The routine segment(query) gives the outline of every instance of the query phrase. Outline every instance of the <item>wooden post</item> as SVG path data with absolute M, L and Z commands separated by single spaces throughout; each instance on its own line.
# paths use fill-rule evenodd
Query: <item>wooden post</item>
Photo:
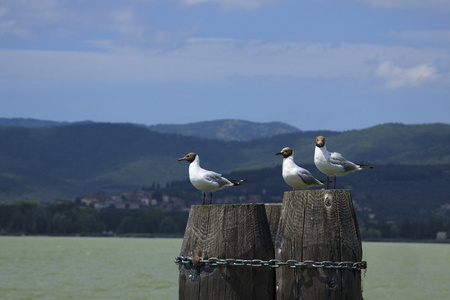
M 266 213 L 270 229 L 272 240 L 274 244 L 274 248 L 275 246 L 276 237 L 278 230 L 280 217 L 281 213 L 282 203 L 266 203 L 265 205 Z
M 224 259 L 254 259 L 269 260 L 274 258 L 274 249 L 269 225 L 264 204 L 244 204 L 242 205 L 196 205 L 191 208 L 180 255 L 192 257 L 198 256 L 207 259 L 213 257 Z M 275 299 L 275 273 L 273 269 L 267 267 L 237 266 L 203 266 L 191 268 L 187 265 L 180 265 L 179 284 L 179 299 Z
M 275 258 L 283 262 L 288 260 L 307 261 L 305 260 L 343 262 L 349 261 L 360 262 L 362 258 L 362 248 L 359 230 L 349 190 L 306 190 L 302 191 L 285 192 L 275 249 Z M 281 267 L 276 270 L 277 278 L 276 289 L 277 299 L 362 299 L 361 280 L 361 271 L 353 269 L 313 268 L 297 268 Z

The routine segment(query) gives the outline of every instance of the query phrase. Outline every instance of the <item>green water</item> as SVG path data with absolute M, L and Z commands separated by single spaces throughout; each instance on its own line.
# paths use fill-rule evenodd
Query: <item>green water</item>
M 12 237 L 0 237 L 0 299 L 177 299 L 178 283 L 178 268 L 172 261 L 179 254 L 182 239 L 90 238 Z M 363 279 L 364 299 L 450 299 L 450 245 L 432 244 L 374 243 L 363 243 L 364 258 L 369 264 Z
M 139 239 L 117 238 L 65 238 L 37 237 L 0 237 L 0 299 L 176 299 L 178 290 L 177 275 L 179 271 L 173 262 L 175 256 L 179 254 L 182 239 Z
M 450 299 L 450 244 L 423 244 L 401 243 L 363 243 L 363 259 L 369 263 L 363 283 L 364 292 L 363 293 L 365 299 L 414 299 L 421 300 Z

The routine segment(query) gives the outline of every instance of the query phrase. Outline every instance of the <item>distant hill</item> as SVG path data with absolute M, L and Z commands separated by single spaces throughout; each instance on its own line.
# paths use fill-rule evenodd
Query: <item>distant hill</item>
M 36 119 L 30 118 L 0 118 L 0 126 L 5 126 L 26 127 L 33 128 L 40 127 L 44 127 L 59 126 L 71 124 L 68 122 L 62 122 L 43 120 Z
M 223 120 L 198 122 L 179 125 L 171 124 L 161 124 L 148 126 L 149 129 L 161 133 L 173 133 L 188 136 L 198 137 L 210 139 L 217 139 L 227 141 L 245 141 L 262 138 L 266 138 L 281 134 L 296 132 L 299 132 L 300 130 L 290 125 L 280 122 L 259 123 L 240 120 L 229 120 Z
M 132 124 L 137 126 L 141 126 L 160 133 L 170 133 L 188 136 L 210 139 L 215 139 L 227 141 L 246 141 L 255 139 L 264 138 L 286 133 L 299 132 L 300 130 L 290 125 L 280 122 L 274 122 L 260 123 L 241 120 L 227 119 L 226 120 L 208 121 L 199 122 L 184 124 L 164 124 L 152 125 Z M 67 122 L 48 121 L 29 118 L 0 118 L 0 126 L 8 126 L 34 128 L 41 127 L 49 127 L 82 124 L 92 124 L 92 121 L 84 121 L 71 123 Z
M 426 205 L 449 202 L 450 187 L 445 183 L 450 181 L 450 124 L 405 125 L 401 124 L 385 124 L 364 129 L 343 132 L 325 131 L 300 131 L 247 141 L 227 141 L 154 132 L 140 125 L 100 123 L 89 123 L 35 128 L 10 126 L 0 126 L 0 202 L 10 202 L 20 200 L 50 201 L 56 198 L 72 199 L 94 191 L 116 192 L 139 189 L 157 183 L 163 186 L 167 183 L 185 181 L 189 192 L 196 192 L 186 180 L 188 175 L 188 164 L 176 160 L 191 151 L 199 154 L 203 167 L 224 173 L 243 172 L 249 176 L 246 188 L 275 194 L 279 197 L 282 190 L 290 190 L 281 179 L 281 158 L 274 154 L 287 145 L 295 150 L 295 162 L 310 167 L 310 171 L 319 178 L 324 177 L 313 165 L 314 142 L 317 135 L 325 135 L 329 151 L 341 152 L 352 161 L 374 165 L 374 169 L 338 178 L 338 187 L 355 187 L 355 193 L 363 193 L 366 200 L 375 198 L 379 210 L 389 211 L 389 207 L 397 207 L 399 202 L 410 207 L 421 207 Z M 277 181 L 278 187 L 270 188 Z M 433 200 L 426 198 L 433 195 Z
M 94 122 L 89 120 L 74 122 L 61 122 L 57 121 L 43 120 L 31 118 L 0 118 L 0 126 L 24 127 L 29 128 L 51 127 L 60 126 L 72 125 L 81 124 L 93 124 Z

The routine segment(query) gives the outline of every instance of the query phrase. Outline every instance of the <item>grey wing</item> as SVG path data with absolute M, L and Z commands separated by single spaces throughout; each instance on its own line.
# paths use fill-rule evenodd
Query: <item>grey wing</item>
M 213 183 L 219 187 L 220 188 L 227 186 L 231 186 L 234 184 L 228 180 L 229 179 L 224 178 L 221 174 L 210 171 L 205 177 L 205 179 L 206 179 L 212 183 Z
M 330 156 L 330 162 L 335 165 L 341 166 L 346 172 L 355 170 L 359 167 L 356 164 L 344 158 L 341 153 L 333 152 L 332 152 Z
M 298 170 L 297 174 L 302 180 L 304 182 L 309 185 L 320 184 L 322 183 L 312 175 L 308 170 L 304 169 L 299 169 L 301 170 Z

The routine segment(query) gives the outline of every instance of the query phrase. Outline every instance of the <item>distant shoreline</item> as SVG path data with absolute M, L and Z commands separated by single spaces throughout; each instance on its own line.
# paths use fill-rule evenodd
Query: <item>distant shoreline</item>
M 184 235 L 176 234 L 138 234 L 140 233 L 133 234 L 131 233 L 127 234 L 107 235 L 101 234 L 83 235 L 79 234 L 71 235 L 26 235 L 18 233 L 10 233 L 6 234 L 1 232 L 0 237 L 5 237 L 12 236 L 17 237 L 21 236 L 26 237 L 88 237 L 111 238 L 178 238 L 183 239 Z M 412 239 L 362 239 L 362 242 L 389 243 L 409 243 L 432 244 L 450 244 L 450 239 L 440 240 L 433 239 L 435 240 L 426 239 L 422 240 Z
M 185 235 L 175 234 L 142 234 L 138 233 L 134 234 L 130 233 L 126 234 L 82 234 L 60 235 L 35 235 L 29 234 L 29 235 L 18 233 L 0 233 L 0 237 L 5 237 L 9 236 L 16 237 L 88 237 L 111 238 L 178 238 L 182 239 Z

